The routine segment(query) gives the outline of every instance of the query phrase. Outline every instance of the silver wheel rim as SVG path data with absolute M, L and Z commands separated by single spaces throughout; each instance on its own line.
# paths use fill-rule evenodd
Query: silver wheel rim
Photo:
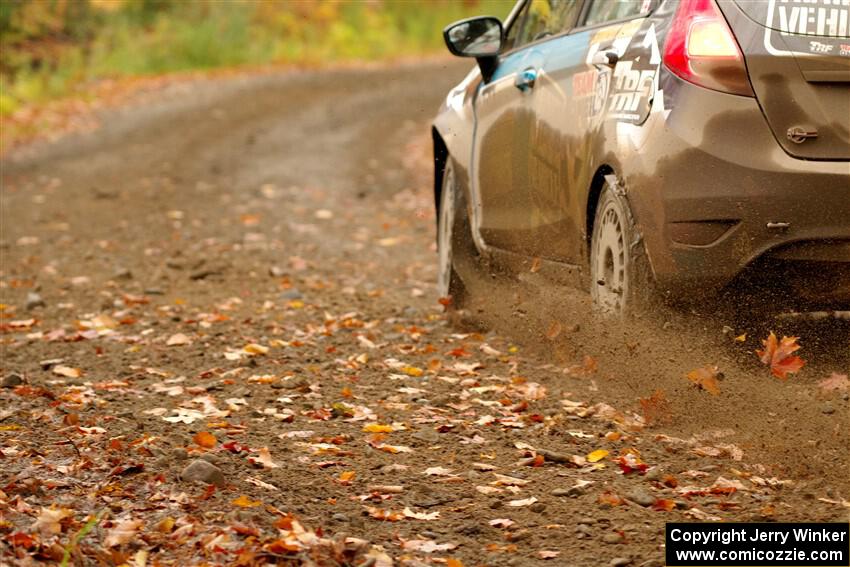
M 613 202 L 608 202 L 598 222 L 597 237 L 594 242 L 593 267 L 593 295 L 596 305 L 602 312 L 610 314 L 617 314 L 622 313 L 628 288 L 627 266 L 629 261 L 628 250 L 625 239 L 625 233 L 622 215 L 618 207 Z
M 447 168 L 445 172 L 446 178 L 442 189 L 438 227 L 438 254 L 439 258 L 438 291 L 440 297 L 448 297 L 450 293 L 450 282 L 451 278 L 453 253 L 452 248 L 452 234 L 455 216 L 454 203 L 454 180 L 451 168 Z

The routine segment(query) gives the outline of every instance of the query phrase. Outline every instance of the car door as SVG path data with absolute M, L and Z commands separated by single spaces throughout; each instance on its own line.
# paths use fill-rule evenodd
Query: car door
M 643 0 L 591 0 L 586 2 L 574 28 L 567 33 L 548 42 L 541 75 L 531 105 L 531 113 L 534 117 L 529 171 L 531 172 L 532 198 L 528 205 L 530 241 L 536 243 L 530 253 L 543 258 L 576 265 L 583 264 L 587 247 L 587 197 L 605 135 L 604 122 L 616 119 L 623 110 L 614 98 L 621 80 L 617 73 L 619 62 L 604 55 L 613 53 L 621 57 L 640 28 L 652 4 Z M 624 62 L 622 72 L 632 63 Z
M 532 105 L 537 76 L 544 63 L 547 39 L 562 31 L 563 9 L 572 0 L 528 0 L 511 23 L 506 36 L 507 46 L 491 79 L 480 88 L 475 103 L 475 129 L 472 164 L 474 220 L 478 233 L 486 245 L 511 251 L 526 252 L 531 244 L 528 239 L 532 225 L 528 207 L 533 200 L 531 149 L 533 142 L 535 120 Z

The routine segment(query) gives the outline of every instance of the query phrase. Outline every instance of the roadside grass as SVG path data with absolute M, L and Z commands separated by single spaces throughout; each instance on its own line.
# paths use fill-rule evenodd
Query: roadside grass
M 74 0 L 87 3 L 88 9 L 69 14 L 59 12 L 67 3 L 23 0 L 18 11 L 6 16 L 0 41 L 3 53 L 0 77 L 0 118 L 11 115 L 20 109 L 62 98 L 91 96 L 90 86 L 100 80 L 159 75 L 181 72 L 288 64 L 316 66 L 349 61 L 376 61 L 438 53 L 443 49 L 441 29 L 452 21 L 480 13 L 505 17 L 515 0 Z M 62 17 L 71 19 L 60 25 L 54 22 Z M 80 30 L 75 36 L 66 29 Z

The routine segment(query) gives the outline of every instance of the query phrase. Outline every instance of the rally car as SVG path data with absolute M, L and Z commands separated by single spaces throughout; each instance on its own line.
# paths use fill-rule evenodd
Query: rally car
M 551 274 L 552 278 L 588 289 L 598 310 L 616 315 L 638 310 L 654 296 L 693 301 L 747 280 L 767 280 L 779 301 L 834 309 L 850 305 L 850 0 L 520 0 L 503 23 L 495 17 L 472 18 L 449 25 L 443 35 L 451 53 L 478 60 L 469 75 L 449 93 L 433 124 L 440 294 L 461 305 L 471 273 L 491 264 Z

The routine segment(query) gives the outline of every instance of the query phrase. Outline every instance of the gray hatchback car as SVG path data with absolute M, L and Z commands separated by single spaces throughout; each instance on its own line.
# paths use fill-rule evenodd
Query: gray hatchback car
M 472 18 L 448 26 L 443 35 L 452 54 L 476 58 L 477 66 L 449 93 L 433 125 L 441 294 L 461 303 L 466 289 L 463 280 L 485 260 L 514 268 L 544 270 L 559 279 L 588 289 L 600 311 L 618 313 L 633 311 L 655 296 L 691 301 L 745 281 L 766 283 L 779 302 L 794 308 L 846 308 L 850 303 L 850 0 L 520 0 L 504 23 L 493 17 Z

